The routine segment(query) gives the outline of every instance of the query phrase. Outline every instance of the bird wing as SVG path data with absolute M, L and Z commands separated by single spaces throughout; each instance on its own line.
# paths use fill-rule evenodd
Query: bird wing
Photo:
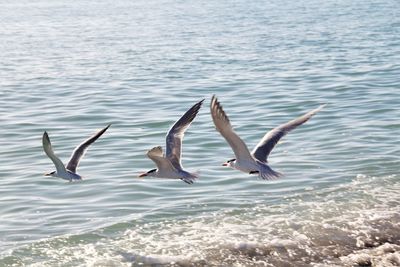
M 284 136 L 290 131 L 301 125 L 310 119 L 314 115 L 326 105 L 322 105 L 319 107 L 309 112 L 304 115 L 297 118 L 279 126 L 273 129 L 266 134 L 252 151 L 252 155 L 257 159 L 263 162 L 267 162 L 267 159 L 270 153 L 281 138 Z
M 156 164 L 159 172 L 174 170 L 175 169 L 173 165 L 170 161 L 170 160 L 164 157 L 163 154 L 161 146 L 159 146 L 151 149 L 147 152 L 147 156 Z
M 55 166 L 58 174 L 65 174 L 68 172 L 67 171 L 64 165 L 60 159 L 55 155 L 51 144 L 50 139 L 47 132 L 45 131 L 43 135 L 42 140 L 43 148 L 47 156 L 51 159 Z
M 226 140 L 233 150 L 237 160 L 241 160 L 244 161 L 249 160 L 253 160 L 253 159 L 246 145 L 243 141 L 234 131 L 230 123 L 229 119 L 225 113 L 217 98 L 213 95 L 211 102 L 211 106 L 210 106 L 212 118 L 214 123 L 217 130 Z
M 175 168 L 179 170 L 182 169 L 181 162 L 182 146 L 182 142 L 185 132 L 198 113 L 204 100 L 204 99 L 194 105 L 177 121 L 175 123 L 170 129 L 167 134 L 166 139 L 166 156 L 170 161 Z
M 66 168 L 70 171 L 76 173 L 76 170 L 79 164 L 81 158 L 83 157 L 89 146 L 97 140 L 111 125 L 110 123 L 109 125 L 92 136 L 79 145 L 75 148 L 68 163 Z

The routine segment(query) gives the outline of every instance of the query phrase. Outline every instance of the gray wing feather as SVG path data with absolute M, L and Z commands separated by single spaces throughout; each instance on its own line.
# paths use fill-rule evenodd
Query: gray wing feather
M 159 171 L 161 172 L 170 170 L 174 170 L 174 166 L 172 164 L 168 159 L 163 156 L 162 148 L 159 146 L 151 149 L 147 152 L 147 156 L 156 164 Z
M 76 170 L 79 164 L 81 158 L 83 157 L 89 146 L 97 140 L 111 125 L 110 123 L 109 125 L 92 136 L 79 145 L 75 148 L 68 163 L 66 168 L 70 171 L 76 173 Z
M 43 148 L 47 156 L 51 159 L 55 166 L 58 174 L 63 174 L 67 173 L 66 169 L 64 165 L 60 159 L 55 155 L 48 135 L 46 131 L 45 131 L 43 135 L 42 140 Z
M 185 132 L 198 113 L 204 100 L 204 99 L 194 105 L 174 124 L 168 132 L 166 138 L 166 156 L 171 162 L 174 167 L 179 170 L 182 169 L 181 163 L 182 143 L 183 138 Z
M 279 126 L 273 129 L 266 134 L 252 151 L 252 155 L 257 159 L 263 162 L 267 162 L 267 159 L 274 147 L 279 141 L 283 137 L 290 131 L 301 125 L 306 122 L 326 105 L 322 105 L 319 107 L 309 112 L 304 115 L 286 123 Z
M 234 131 L 230 123 L 229 119 L 225 113 L 217 98 L 213 95 L 210 108 L 213 121 L 217 130 L 226 140 L 231 147 L 235 155 L 237 160 L 241 160 L 244 161 L 249 160 L 253 160 L 248 148 L 244 142 Z

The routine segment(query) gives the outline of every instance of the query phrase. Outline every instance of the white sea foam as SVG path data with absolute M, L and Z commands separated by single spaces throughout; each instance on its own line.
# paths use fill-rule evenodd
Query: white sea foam
M 355 178 L 356 182 L 343 186 L 333 188 L 321 195 L 311 193 L 309 200 L 299 202 L 296 197 L 283 204 L 274 207 L 258 204 L 258 208 L 248 207 L 228 210 L 180 220 L 166 220 L 150 222 L 142 224 L 133 222 L 124 230 L 109 237 L 100 233 L 108 229 L 96 230 L 97 234 L 59 237 L 43 241 L 14 251 L 8 260 L 21 258 L 22 262 L 37 262 L 32 266 L 51 266 L 56 263 L 65 264 L 80 264 L 90 266 L 116 266 L 120 265 L 147 266 L 202 266 L 206 265 L 245 266 L 357 266 L 372 264 L 372 266 L 398 266 L 400 250 L 400 208 L 392 204 L 400 200 L 396 191 L 400 189 L 400 184 L 396 176 L 378 178 L 366 177 L 360 182 L 359 177 Z M 391 184 L 387 190 L 383 187 L 377 190 L 376 183 Z

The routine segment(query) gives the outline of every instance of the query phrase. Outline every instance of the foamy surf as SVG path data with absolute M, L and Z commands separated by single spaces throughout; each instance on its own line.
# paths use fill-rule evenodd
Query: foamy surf
M 352 182 L 322 191 L 316 192 L 309 191 L 299 196 L 291 196 L 278 205 L 255 204 L 251 206 L 210 213 L 179 220 L 156 220 L 147 223 L 131 222 L 118 232 L 109 233 L 113 226 L 96 230 L 91 233 L 56 237 L 34 243 L 12 251 L 0 259 L 0 263 L 27 264 L 31 266 L 52 266 L 57 263 L 63 265 L 124 266 L 272 266 L 276 267 L 291 266 L 399 266 L 400 240 L 400 197 L 397 193 L 400 188 L 400 183 L 396 176 L 380 177 L 369 177 L 359 174 Z

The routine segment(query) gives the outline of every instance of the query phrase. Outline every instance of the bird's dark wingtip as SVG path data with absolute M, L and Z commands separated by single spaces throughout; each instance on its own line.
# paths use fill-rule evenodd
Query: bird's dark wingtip
M 205 99 L 202 99 L 202 100 L 198 102 L 193 106 L 197 108 L 198 111 L 201 107 Z
M 220 105 L 218 101 L 218 99 L 215 94 L 214 94 L 211 99 L 210 106 L 211 109 L 216 108 L 218 108 L 219 104 Z
M 51 146 L 51 142 L 48 134 L 47 131 L 44 131 L 42 138 L 42 142 L 43 146 L 47 146 L 49 143 Z
M 181 180 L 186 183 L 189 184 L 193 184 L 194 183 L 193 180 L 189 179 L 184 179 L 182 178 Z
M 101 129 L 98 133 L 101 135 L 109 129 L 109 127 L 113 124 L 109 123 L 105 128 Z

